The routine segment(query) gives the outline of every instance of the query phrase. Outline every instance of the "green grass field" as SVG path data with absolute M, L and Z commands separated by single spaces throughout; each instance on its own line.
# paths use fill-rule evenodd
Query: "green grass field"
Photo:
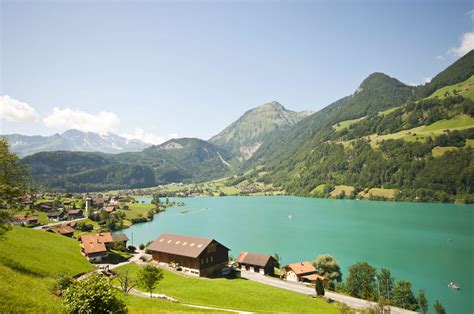
M 458 147 L 449 146 L 445 147 L 441 147 L 437 146 L 432 149 L 432 156 L 435 157 L 439 157 L 443 155 L 447 152 L 450 151 L 454 151 L 458 149 Z
M 60 312 L 60 300 L 50 292 L 58 275 L 62 274 L 75 275 L 89 271 L 93 268 L 80 253 L 80 246 L 76 240 L 43 231 L 24 228 L 15 227 L 7 234 L 5 239 L 0 240 L 0 312 L 4 313 L 21 311 L 44 312 Z
M 461 95 L 465 98 L 468 98 L 474 100 L 474 76 L 471 76 L 470 78 L 465 81 L 464 82 L 453 85 L 443 87 L 434 92 L 429 98 L 437 97 L 441 99 L 446 97 L 447 96 Z M 456 89 L 456 93 L 454 92 Z
M 18 227 L 14 227 L 0 242 L 0 313 L 62 313 L 62 300 L 51 292 L 58 275 L 67 274 L 72 276 L 92 270 L 93 266 L 80 254 L 79 241 L 40 230 L 36 230 Z M 157 299 L 150 299 L 127 295 L 117 292 L 119 297 L 126 302 L 130 313 L 164 313 L 201 312 L 205 310 L 195 309 Z
M 179 300 L 182 303 L 256 312 L 303 313 L 339 313 L 338 309 L 335 305 L 329 304 L 324 299 L 317 299 L 301 294 L 265 285 L 255 282 L 243 279 L 219 279 L 193 278 L 187 277 L 164 270 L 164 278 L 157 287 L 156 293 L 162 293 Z M 128 269 L 131 276 L 135 276 L 140 267 L 135 264 L 130 264 L 117 269 L 118 272 Z
M 315 194 L 324 194 L 325 188 L 326 188 L 326 184 L 321 184 L 319 185 L 310 192 L 310 194 L 314 195 Z
M 394 199 L 396 196 L 400 191 L 397 189 L 392 189 L 376 188 L 372 188 L 367 191 L 367 193 L 363 192 L 360 192 L 359 195 L 364 198 L 376 197 L 380 197 L 388 199 Z
M 336 197 L 341 195 L 344 193 L 345 196 L 349 196 L 355 189 L 353 186 L 343 185 L 339 185 L 335 186 L 333 191 L 329 192 L 332 197 Z
M 363 120 L 361 119 L 365 119 L 365 117 L 360 117 L 362 118 L 348 120 L 342 121 L 332 126 L 335 130 L 335 131 L 339 131 L 349 127 L 351 125 L 357 122 Z

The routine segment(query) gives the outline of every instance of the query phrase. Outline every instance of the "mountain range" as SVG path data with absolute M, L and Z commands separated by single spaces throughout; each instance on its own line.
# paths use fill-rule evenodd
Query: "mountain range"
M 195 182 L 230 176 L 239 177 L 243 180 L 255 180 L 273 184 L 292 194 L 326 196 L 343 186 L 349 186 L 346 197 L 369 192 L 373 189 L 396 191 L 398 198 L 443 201 L 474 200 L 474 161 L 472 149 L 474 145 L 474 52 L 471 51 L 440 73 L 429 83 L 419 86 L 410 86 L 382 73 L 373 73 L 363 80 L 353 94 L 342 98 L 315 113 L 290 111 L 277 102 L 270 102 L 249 111 L 208 141 L 196 139 L 174 139 L 160 145 L 148 147 L 141 151 L 115 154 L 64 152 L 39 153 L 22 159 L 31 168 L 35 181 L 47 189 L 86 191 L 127 187 L 142 187 L 171 182 Z M 54 158 L 62 156 L 60 162 Z
M 102 135 L 91 132 L 84 132 L 74 129 L 70 129 L 61 134 L 56 134 L 49 136 L 29 136 L 17 134 L 3 135 L 8 139 L 11 150 L 16 153 L 21 157 L 34 154 L 39 152 L 52 151 L 73 151 L 96 152 L 115 154 L 125 152 L 136 152 L 140 151 L 152 145 L 136 139 L 129 139 L 113 134 Z

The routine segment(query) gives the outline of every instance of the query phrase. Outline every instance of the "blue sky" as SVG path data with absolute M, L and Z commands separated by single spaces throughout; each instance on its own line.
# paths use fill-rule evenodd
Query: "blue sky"
M 208 1 L 202 2 L 180 1 L 81 2 L 73 1 L 1 2 L 1 68 L 0 95 L 4 95 L 0 133 L 51 134 L 73 127 L 100 132 L 113 132 L 158 142 L 171 136 L 209 138 L 236 119 L 247 110 L 275 99 L 291 110 L 317 110 L 354 91 L 363 79 L 373 72 L 382 72 L 411 84 L 420 84 L 449 65 L 473 45 L 473 1 L 394 1 Z

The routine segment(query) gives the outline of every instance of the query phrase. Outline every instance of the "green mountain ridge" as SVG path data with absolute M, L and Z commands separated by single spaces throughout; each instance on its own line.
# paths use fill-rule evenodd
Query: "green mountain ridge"
M 149 147 L 141 152 L 133 153 L 111 154 L 61 151 L 55 152 L 42 152 L 23 158 L 22 162 L 30 167 L 35 183 L 44 189 L 74 192 L 99 191 L 113 189 L 119 189 L 140 188 L 175 182 L 198 181 L 204 181 L 229 174 L 232 167 L 232 156 L 224 150 L 203 140 L 191 138 L 171 139 L 161 145 Z
M 312 111 L 295 112 L 287 109 L 278 102 L 274 101 L 247 111 L 239 119 L 235 121 L 218 134 L 210 139 L 209 142 L 222 147 L 236 156 L 241 161 L 248 160 L 259 147 L 275 133 L 287 130 L 305 117 L 312 114 Z

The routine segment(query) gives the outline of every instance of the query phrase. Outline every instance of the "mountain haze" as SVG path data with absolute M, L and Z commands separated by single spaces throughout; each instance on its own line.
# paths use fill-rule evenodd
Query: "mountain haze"
M 287 109 L 278 102 L 275 101 L 265 104 L 253 109 L 249 110 L 242 116 L 218 134 L 210 139 L 209 142 L 222 147 L 237 156 L 240 161 L 248 160 L 258 148 L 276 132 L 287 130 L 308 115 L 313 113 L 309 111 L 295 112 Z
M 114 154 L 125 152 L 138 152 L 151 145 L 135 139 L 129 139 L 113 134 L 100 135 L 92 132 L 84 132 L 72 129 L 60 134 L 55 134 L 51 136 L 29 136 L 16 134 L 4 135 L 8 140 L 11 150 L 16 153 L 21 157 L 34 154 L 39 152 L 52 151 L 71 151 L 100 152 Z

